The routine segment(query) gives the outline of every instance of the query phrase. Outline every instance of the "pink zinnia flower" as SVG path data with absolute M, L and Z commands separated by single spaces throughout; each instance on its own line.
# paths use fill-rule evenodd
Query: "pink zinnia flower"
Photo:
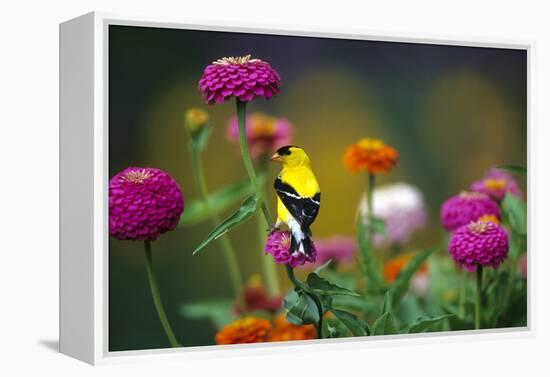
M 256 97 L 263 97 L 268 99 L 280 92 L 280 76 L 268 63 L 258 59 L 252 59 L 250 55 L 241 57 L 225 57 L 215 61 L 206 67 L 201 78 L 198 83 L 204 99 L 209 104 L 217 104 L 222 103 L 229 98 L 234 97 L 242 102 L 248 102 L 252 100 Z
M 159 169 L 130 167 L 112 177 L 109 183 L 109 230 L 111 235 L 120 240 L 155 240 L 161 234 L 167 231 L 175 229 L 178 224 L 180 216 L 184 208 L 183 196 L 177 183 L 166 173 Z
M 304 254 L 297 251 L 292 254 L 289 251 L 291 243 L 291 236 L 289 231 L 274 231 L 267 238 L 265 249 L 266 254 L 269 254 L 273 255 L 274 259 L 277 264 L 290 264 L 290 266 L 294 268 L 298 266 L 303 265 L 306 263 L 314 263 L 316 259 L 316 251 L 314 246 L 312 250 L 312 255 L 308 257 Z
M 500 221 L 500 211 L 496 202 L 491 199 L 488 195 L 482 193 L 472 192 L 461 192 L 461 193 L 448 199 L 442 204 L 441 211 L 441 222 L 445 229 L 451 232 L 462 226 L 478 220 L 481 216 L 488 215 L 493 215 Z
M 330 260 L 339 263 L 349 263 L 353 261 L 353 257 L 356 251 L 357 247 L 356 241 L 351 237 L 340 236 L 336 236 L 326 239 L 315 239 L 315 245 L 317 256 L 317 264 L 323 264 Z
M 284 118 L 278 118 L 261 113 L 254 113 L 247 116 L 246 121 L 246 136 L 252 158 L 256 159 L 263 154 L 270 154 L 277 150 L 281 146 L 292 144 L 292 134 L 293 128 L 290 122 Z M 227 136 L 230 141 L 236 144 L 239 144 L 239 134 L 238 121 L 236 115 L 229 120 L 227 128 Z
M 508 252 L 508 234 L 502 227 L 491 222 L 478 221 L 463 226 L 456 230 L 451 239 L 449 245 L 449 252 L 456 262 L 467 270 L 471 271 L 475 270 L 477 265 L 496 268 L 502 263 L 507 256 Z
M 483 193 L 488 195 L 495 200 L 501 201 L 507 193 L 519 197 L 523 196 L 516 181 L 513 176 L 505 171 L 498 169 L 490 169 L 481 180 L 472 183 L 471 188 L 472 191 Z

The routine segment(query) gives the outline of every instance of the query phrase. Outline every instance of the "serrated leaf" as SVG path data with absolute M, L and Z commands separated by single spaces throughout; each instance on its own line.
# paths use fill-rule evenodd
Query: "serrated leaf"
M 216 327 L 220 328 L 233 321 L 237 318 L 233 311 L 234 301 L 230 299 L 216 299 L 212 300 L 188 303 L 181 305 L 178 312 L 185 317 L 191 319 L 207 319 L 213 322 Z
M 446 319 L 453 316 L 453 314 L 447 314 L 434 317 L 424 317 L 418 318 L 411 324 L 406 328 L 405 333 L 417 333 L 425 331 L 429 329 L 434 325 L 440 323 Z
M 507 217 L 508 222 L 515 232 L 521 235 L 527 235 L 527 211 L 525 202 L 521 199 L 507 192 L 501 204 L 503 211 Z
M 372 327 L 372 335 L 383 335 L 396 334 L 397 332 L 395 322 L 393 315 L 389 312 L 385 312 L 377 318 Z
M 316 273 L 312 272 L 307 277 L 306 281 L 309 287 L 314 291 L 322 295 L 340 295 L 359 296 L 359 294 L 337 285 L 332 283 L 325 279 L 321 277 Z
M 284 306 L 287 312 L 287 320 L 291 323 L 298 325 L 311 324 L 317 324 L 320 318 L 317 306 L 312 298 L 307 294 L 301 291 L 297 292 L 293 289 L 283 300 Z
M 349 329 L 354 336 L 364 336 L 369 335 L 370 331 L 367 323 L 363 321 L 353 314 L 346 311 L 335 309 L 331 309 L 331 311 L 335 316 L 337 318 Z
M 494 168 L 496 169 L 505 170 L 514 173 L 519 174 L 525 176 L 527 175 L 527 168 L 521 166 L 509 165 L 501 165 L 503 166 L 498 166 Z
M 205 247 L 211 242 L 222 236 L 232 228 L 244 222 L 250 218 L 256 211 L 258 207 L 258 202 L 257 197 L 254 195 L 245 200 L 239 209 L 215 228 L 197 248 L 193 251 L 193 255 L 194 255 Z
M 179 225 L 177 226 L 189 226 L 198 224 L 209 219 L 214 213 L 218 214 L 228 209 L 244 197 L 248 195 L 252 195 L 255 191 L 253 185 L 248 181 L 244 181 L 231 184 L 226 186 L 220 190 L 210 194 L 207 204 L 204 200 L 197 199 L 186 202 L 185 209 L 180 218 Z
M 397 277 L 390 287 L 390 291 L 392 295 L 392 302 L 394 307 L 396 307 L 401 299 L 407 291 L 410 283 L 410 281 L 414 274 L 433 252 L 434 252 L 435 248 L 433 248 L 421 253 L 414 256 L 399 273 Z

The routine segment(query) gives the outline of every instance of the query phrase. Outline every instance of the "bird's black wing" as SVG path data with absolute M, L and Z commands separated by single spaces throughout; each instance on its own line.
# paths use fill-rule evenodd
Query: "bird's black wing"
M 275 190 L 284 205 L 297 222 L 298 221 L 302 228 L 309 230 L 309 226 L 313 223 L 320 209 L 320 199 L 321 201 L 320 193 L 316 193 L 313 197 L 303 197 L 299 195 L 293 187 L 286 183 L 282 182 L 281 177 L 276 178 L 274 185 Z

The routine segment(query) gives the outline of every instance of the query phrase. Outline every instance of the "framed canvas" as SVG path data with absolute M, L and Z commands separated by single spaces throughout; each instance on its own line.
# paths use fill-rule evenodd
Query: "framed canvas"
M 386 342 L 423 343 L 487 337 L 500 338 L 532 335 L 530 250 L 527 219 L 530 200 L 528 178 L 531 42 L 466 40 L 343 30 L 261 28 L 256 25 L 205 24 L 91 13 L 60 24 L 60 352 L 92 364 L 149 359 L 180 358 L 379 346 Z

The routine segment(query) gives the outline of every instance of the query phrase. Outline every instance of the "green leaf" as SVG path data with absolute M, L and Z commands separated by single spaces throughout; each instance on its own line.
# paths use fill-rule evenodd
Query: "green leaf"
M 180 218 L 179 225 L 177 226 L 188 226 L 197 224 L 207 220 L 215 213 L 218 214 L 226 210 L 247 195 L 251 195 L 255 192 L 254 188 L 249 181 L 244 181 L 231 184 L 213 193 L 209 197 L 209 206 L 205 201 L 198 199 L 187 202 L 183 213 Z
M 363 321 L 353 314 L 346 311 L 335 309 L 331 309 L 331 311 L 335 316 L 337 318 L 349 329 L 354 336 L 364 336 L 369 335 L 370 331 L 367 323 Z
M 372 241 L 368 239 L 367 226 L 360 221 L 358 223 L 358 241 L 360 252 L 361 252 L 367 278 L 367 290 L 370 292 L 378 292 L 384 289 L 384 283 L 382 278 L 380 269 L 377 268 L 373 258 L 373 248 Z
M 239 209 L 233 214 L 216 227 L 198 247 L 193 251 L 193 255 L 194 255 L 205 247 L 211 242 L 222 236 L 232 228 L 244 222 L 250 218 L 254 214 L 258 207 L 258 202 L 257 197 L 254 195 L 245 200 Z
M 213 322 L 216 327 L 220 328 L 233 321 L 237 318 L 233 311 L 234 301 L 230 299 L 216 299 L 212 300 L 189 303 L 181 305 L 178 312 L 185 317 L 191 319 L 207 319 Z
M 434 317 L 421 317 L 416 319 L 416 321 L 411 324 L 406 328 L 405 333 L 418 333 L 423 332 L 429 329 L 433 326 L 440 323 L 448 318 L 453 316 L 453 314 L 447 314 Z
M 395 321 L 393 315 L 389 312 L 385 312 L 377 318 L 372 327 L 372 335 L 383 335 L 396 334 L 397 332 Z
M 332 283 L 325 279 L 320 277 L 317 273 L 313 272 L 308 275 L 306 281 L 309 287 L 314 291 L 322 295 L 342 295 L 359 296 L 359 294 L 337 285 Z
M 353 296 L 335 296 L 332 305 L 336 307 L 343 307 L 350 310 L 359 311 L 367 313 L 374 313 L 378 314 L 378 308 L 373 302 L 367 301 L 364 297 L 360 296 L 359 297 Z
M 527 211 L 525 202 L 521 199 L 507 192 L 501 204 L 503 211 L 507 217 L 508 222 L 515 232 L 521 235 L 527 235 Z
M 314 270 L 315 273 L 319 275 L 331 264 L 333 260 L 331 259 L 330 259 L 322 265 L 318 267 Z
M 291 323 L 298 325 L 311 324 L 317 324 L 320 318 L 318 309 L 313 299 L 307 294 L 301 291 L 297 292 L 293 290 L 283 299 L 284 306 L 287 311 L 287 320 Z
M 430 312 L 428 308 L 424 309 L 419 302 L 418 298 L 414 295 L 405 295 L 401 301 L 399 305 L 394 312 L 397 320 L 401 323 L 412 323 L 418 318 L 425 315 L 427 311 Z
M 389 287 L 392 294 L 393 302 L 392 302 L 394 307 L 398 305 L 399 302 L 404 295 L 407 291 L 410 283 L 410 281 L 414 274 L 418 269 L 427 259 L 430 255 L 434 252 L 435 248 L 433 248 L 421 253 L 414 256 L 399 273 L 393 284 Z
M 495 169 L 505 170 L 510 172 L 525 176 L 527 175 L 527 169 L 526 167 L 511 165 L 503 165 L 495 167 Z
M 375 321 L 372 327 L 372 334 L 375 335 L 393 334 L 397 333 L 397 329 L 394 317 L 392 313 L 392 295 L 391 291 L 386 291 L 383 302 L 380 315 Z
M 387 312 L 391 312 L 392 310 L 392 303 L 393 303 L 392 299 L 392 295 L 391 291 L 386 291 L 383 302 L 381 310 L 381 315 Z

